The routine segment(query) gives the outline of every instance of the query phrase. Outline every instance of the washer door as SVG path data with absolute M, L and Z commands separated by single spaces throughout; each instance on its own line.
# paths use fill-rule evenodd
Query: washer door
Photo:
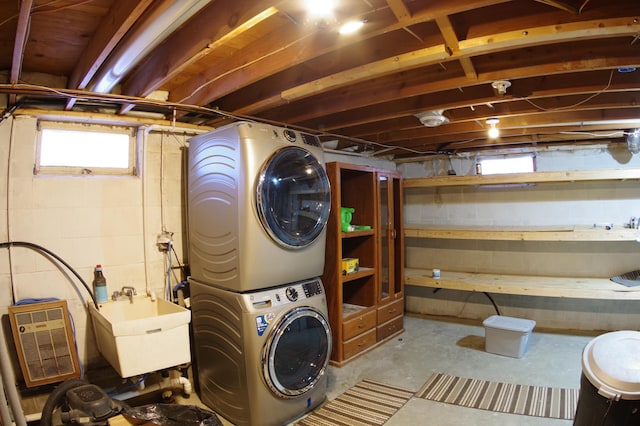
M 266 231 L 275 242 L 287 248 L 303 248 L 311 244 L 319 237 L 327 222 L 330 209 L 330 184 L 325 170 L 312 153 L 305 149 L 297 147 L 287 147 L 276 152 L 265 164 L 258 178 L 256 193 L 256 203 L 261 222 Z
M 288 312 L 272 330 L 264 347 L 262 360 L 263 372 L 267 384 L 275 395 L 286 398 L 294 398 L 311 390 L 324 374 L 329 360 L 331 349 L 331 334 L 329 324 L 322 313 L 312 307 L 298 307 Z

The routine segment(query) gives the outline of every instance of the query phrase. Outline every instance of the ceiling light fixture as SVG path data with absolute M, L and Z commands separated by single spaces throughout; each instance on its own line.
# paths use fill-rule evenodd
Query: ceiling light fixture
M 108 93 L 118 84 L 125 74 L 139 63 L 148 53 L 162 42 L 173 32 L 210 2 L 210 0 L 199 0 L 190 2 L 179 2 L 167 1 L 159 2 L 140 25 L 134 28 L 128 33 L 114 52 L 102 66 L 93 78 L 89 85 L 90 90 L 101 93 Z
M 486 120 L 486 122 L 490 127 L 488 130 L 488 137 L 492 139 L 495 139 L 499 137 L 500 133 L 499 129 L 496 127 L 499 122 L 499 118 L 491 118 Z
M 353 34 L 362 28 L 365 22 L 366 21 L 349 21 L 342 25 L 339 30 L 339 33 L 343 35 L 348 35 Z
M 437 127 L 441 125 L 449 122 L 449 119 L 443 115 L 444 110 L 435 110 L 433 111 L 428 111 L 422 112 L 415 114 L 415 115 L 424 126 L 429 127 Z
M 496 91 L 499 96 L 503 96 L 506 94 L 507 90 L 511 85 L 511 82 L 507 80 L 500 80 L 492 82 L 492 88 Z
M 307 12 L 310 18 L 326 18 L 332 16 L 337 5 L 337 0 L 307 0 L 305 1 Z
M 640 153 L 640 129 L 635 129 L 634 131 L 628 134 L 626 139 L 627 145 L 627 147 L 630 153 L 635 154 Z

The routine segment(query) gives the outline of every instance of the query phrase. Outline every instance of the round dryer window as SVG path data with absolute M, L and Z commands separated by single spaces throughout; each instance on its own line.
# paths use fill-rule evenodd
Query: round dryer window
M 264 348 L 263 357 L 263 370 L 265 379 L 271 390 L 278 396 L 292 398 L 303 394 L 312 389 L 325 372 L 329 359 L 331 348 L 331 332 L 328 322 L 320 312 L 310 307 L 299 307 L 289 311 L 273 329 L 268 338 Z
M 259 176 L 256 191 L 257 208 L 264 228 L 276 243 L 289 248 L 303 248 L 314 242 L 322 232 L 327 222 L 330 209 L 330 186 L 326 171 L 314 155 L 306 149 L 295 147 L 287 147 L 276 152 L 265 164 Z

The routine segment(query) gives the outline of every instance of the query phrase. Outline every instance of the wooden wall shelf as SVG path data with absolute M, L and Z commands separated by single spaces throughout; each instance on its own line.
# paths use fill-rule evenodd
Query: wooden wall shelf
M 603 170 L 559 171 L 492 175 L 446 176 L 442 176 L 422 178 L 407 178 L 403 180 L 403 188 L 417 188 L 463 186 L 494 185 L 505 185 L 535 183 L 555 183 L 585 181 L 592 181 L 640 179 L 640 169 L 609 169 Z
M 640 235 L 640 230 L 624 228 L 620 226 L 608 230 L 603 227 L 577 226 L 523 227 L 480 227 L 446 226 L 411 224 L 405 224 L 405 237 L 444 239 L 479 240 L 537 241 L 637 241 Z
M 432 278 L 430 270 L 405 268 L 406 285 L 457 290 L 535 296 L 592 299 L 627 300 L 640 300 L 640 287 L 628 287 L 613 282 L 606 278 L 584 278 L 506 275 L 443 271 L 440 278 Z

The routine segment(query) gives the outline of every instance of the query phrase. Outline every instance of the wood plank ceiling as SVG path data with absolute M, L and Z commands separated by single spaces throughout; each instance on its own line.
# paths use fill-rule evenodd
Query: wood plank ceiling
M 640 126 L 640 0 L 339 0 L 332 17 L 310 19 L 303 0 L 203 0 L 181 1 L 157 0 L 0 0 L 0 93 L 6 94 L 5 115 L 19 108 L 109 112 L 117 114 L 155 113 L 176 121 L 215 126 L 243 117 L 300 128 L 323 135 L 324 140 L 338 140 L 338 148 L 372 155 L 399 158 L 490 149 L 589 143 L 625 144 L 630 134 Z M 365 22 L 359 33 L 340 35 L 338 27 L 351 19 Z M 415 114 L 423 113 L 446 122 L 436 127 L 424 126 Z M 499 118 L 500 137 L 493 139 L 487 136 L 489 118 Z

